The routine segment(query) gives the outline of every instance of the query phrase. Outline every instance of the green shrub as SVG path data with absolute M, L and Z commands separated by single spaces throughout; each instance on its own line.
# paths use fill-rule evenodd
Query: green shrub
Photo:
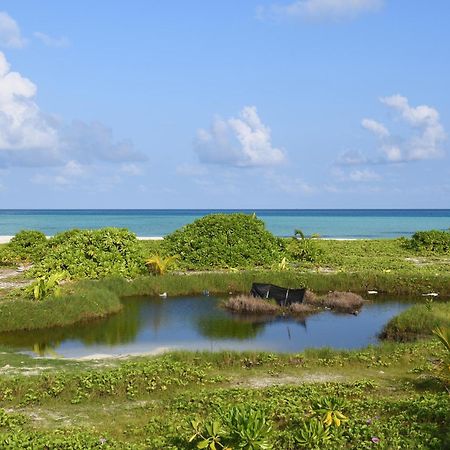
M 46 250 L 48 242 L 46 237 L 43 232 L 32 230 L 22 230 L 13 237 L 10 242 L 3 250 L 1 258 L 3 262 L 18 262 L 23 261 L 36 262 L 43 256 Z
M 317 262 L 320 258 L 322 252 L 311 238 L 307 238 L 301 230 L 295 230 L 295 236 L 287 242 L 286 249 L 289 259 L 296 261 Z
M 87 278 L 95 279 L 111 275 L 120 275 L 126 277 L 132 277 L 145 272 L 145 268 L 141 248 L 134 233 L 125 229 L 111 228 L 104 228 L 97 230 L 80 230 L 76 229 L 60 233 L 49 240 L 46 253 L 42 260 L 37 263 L 30 272 L 34 275 L 44 276 L 54 272 L 66 272 L 68 276 L 73 279 Z
M 450 253 L 450 231 L 430 230 L 428 231 L 419 231 L 414 234 L 409 242 L 410 248 L 417 251 L 422 251 L 434 253 Z
M 248 215 L 240 213 L 234 214 L 213 214 L 205 216 L 175 231 L 164 239 L 163 247 L 168 255 L 179 255 L 178 265 L 183 268 L 192 269 L 241 268 L 270 266 L 282 259 L 282 241 L 265 229 L 264 222 L 253 215 Z

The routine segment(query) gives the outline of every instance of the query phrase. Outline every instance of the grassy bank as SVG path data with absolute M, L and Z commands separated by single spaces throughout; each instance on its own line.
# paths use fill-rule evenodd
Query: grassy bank
M 436 374 L 437 362 L 445 356 L 437 343 L 429 341 L 415 344 L 382 345 L 359 351 L 310 350 L 296 355 L 280 355 L 264 353 L 175 353 L 153 358 L 142 358 L 127 362 L 112 362 L 90 368 L 71 366 L 70 370 L 53 369 L 33 376 L 0 376 L 0 446 L 7 449 L 38 448 L 58 449 L 62 448 L 163 449 L 195 449 L 202 439 L 198 437 L 189 442 L 194 433 L 190 421 L 196 421 L 203 436 L 208 437 L 207 424 L 218 421 L 220 430 L 216 436 L 220 444 L 236 447 L 245 440 L 245 434 L 238 443 L 235 434 L 241 425 L 239 420 L 228 420 L 235 407 L 240 405 L 245 424 L 256 432 L 255 440 L 266 439 L 266 446 L 254 449 L 369 449 L 375 447 L 385 449 L 444 449 L 450 444 L 448 421 L 450 398 Z M 258 411 L 266 426 L 258 435 L 253 411 Z M 330 425 L 325 425 L 329 411 L 332 417 L 346 417 L 338 424 L 333 419 Z
M 61 327 L 102 317 L 120 311 L 122 305 L 117 294 L 106 289 L 93 286 L 85 286 L 81 285 L 65 289 L 60 297 L 50 297 L 38 302 L 20 298 L 7 298 L 0 302 L 0 332 L 27 330 L 52 327 Z
M 392 319 L 387 323 L 382 333 L 382 338 L 400 341 L 404 341 L 413 340 L 422 337 L 431 335 L 433 330 L 437 327 L 450 328 L 450 302 L 442 303 L 431 302 L 433 303 L 422 304 L 413 306 Z

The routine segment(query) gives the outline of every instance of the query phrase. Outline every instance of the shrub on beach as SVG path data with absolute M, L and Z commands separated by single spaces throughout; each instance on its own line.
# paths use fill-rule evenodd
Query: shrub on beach
M 24 262 L 22 261 L 33 262 L 38 261 L 44 254 L 47 247 L 48 241 L 44 233 L 34 230 L 22 230 L 15 235 L 7 245 L 3 249 L 0 257 L 3 262 Z
M 76 229 L 57 234 L 48 241 L 48 246 L 44 257 L 34 265 L 30 272 L 34 276 L 45 276 L 50 273 L 59 272 L 64 272 L 72 279 L 88 278 L 95 279 L 111 275 L 120 275 L 126 277 L 133 277 L 145 271 L 144 261 L 140 247 L 135 234 L 125 229 L 111 228 L 104 228 L 96 230 L 80 230 Z
M 450 253 L 450 231 L 432 230 L 427 231 L 419 231 L 413 234 L 412 238 L 408 243 L 410 248 L 417 251 L 422 251 L 434 253 Z
M 273 263 L 281 260 L 282 254 L 282 245 L 281 240 L 265 229 L 264 222 L 253 215 L 237 213 L 235 214 L 213 214 L 205 216 L 177 230 L 165 238 L 162 245 L 167 254 L 179 256 L 178 264 L 181 268 L 206 270 L 220 268 L 270 267 Z

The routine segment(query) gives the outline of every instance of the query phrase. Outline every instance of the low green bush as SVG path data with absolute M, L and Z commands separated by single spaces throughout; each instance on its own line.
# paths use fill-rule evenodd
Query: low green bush
M 179 259 L 178 266 L 185 269 L 200 269 L 204 270 L 222 268 L 269 267 L 282 259 L 283 242 L 265 229 L 264 222 L 253 215 L 237 213 L 235 214 L 213 214 L 205 216 L 177 230 L 165 238 L 162 247 L 168 255 L 178 255 Z
M 410 248 L 417 251 L 422 252 L 428 252 L 441 254 L 444 253 L 450 253 L 450 231 L 431 230 L 427 231 L 419 231 L 414 233 L 409 243 Z
M 111 275 L 118 275 L 126 277 L 133 277 L 146 272 L 142 252 L 142 248 L 139 244 L 135 234 L 125 229 L 111 228 L 104 228 L 96 230 L 82 230 L 76 229 L 60 233 L 49 240 L 47 249 L 43 258 L 35 264 L 30 273 L 35 276 L 44 276 L 54 272 L 64 272 L 72 279 L 88 278 L 95 279 Z
M 26 261 L 29 262 L 35 262 L 42 258 L 45 253 L 48 243 L 46 236 L 42 232 L 33 230 L 23 230 L 19 232 L 11 239 L 10 243 L 4 246 L 0 254 L 0 258 L 3 263 L 14 263 Z

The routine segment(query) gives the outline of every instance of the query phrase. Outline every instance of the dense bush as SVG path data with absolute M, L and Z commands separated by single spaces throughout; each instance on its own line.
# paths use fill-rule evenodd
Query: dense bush
M 49 240 L 46 253 L 42 260 L 37 263 L 31 271 L 33 275 L 44 276 L 53 272 L 64 272 L 71 278 L 79 279 L 84 278 L 96 279 L 109 275 L 120 275 L 126 277 L 132 277 L 144 272 L 145 268 L 141 248 L 134 234 L 125 229 L 109 228 L 104 228 L 97 230 L 80 230 L 76 229 L 60 233 Z
M 43 232 L 32 230 L 22 230 L 15 235 L 11 240 L 3 249 L 0 257 L 3 262 L 16 262 L 25 261 L 34 262 L 39 260 L 44 255 L 48 242 L 46 237 Z
M 279 239 L 266 230 L 264 222 L 253 215 L 248 215 L 240 213 L 234 214 L 214 214 L 205 216 L 177 230 L 165 238 L 162 246 L 169 255 L 179 255 L 179 267 L 190 269 L 241 268 L 260 266 L 269 266 L 280 261 L 282 257 L 281 252 L 282 245 Z
M 319 262 L 322 251 L 317 247 L 316 242 L 312 239 L 305 236 L 301 230 L 295 230 L 294 237 L 286 242 L 286 250 L 288 257 L 294 261 Z
M 414 234 L 409 242 L 409 246 L 414 250 L 418 251 L 422 251 L 436 253 L 450 253 L 450 231 L 430 230 L 428 231 L 419 231 Z

